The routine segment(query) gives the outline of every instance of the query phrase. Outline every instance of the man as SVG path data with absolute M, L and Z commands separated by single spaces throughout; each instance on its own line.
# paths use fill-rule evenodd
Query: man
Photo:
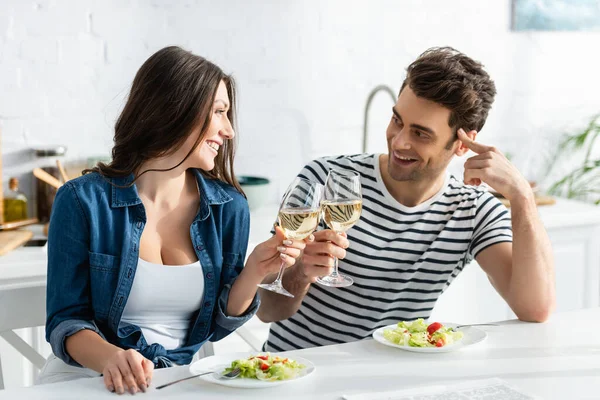
M 553 257 L 548 237 L 538 216 L 531 186 L 498 149 L 474 141 L 485 122 L 496 92 L 494 83 L 479 63 L 451 48 L 434 48 L 428 50 L 409 66 L 387 130 L 388 154 L 378 155 L 369 154 L 322 158 L 309 163 L 298 176 L 324 183 L 329 169 L 354 170 L 361 174 L 363 193 L 363 208 L 360 220 L 345 236 L 326 230 L 315 232 L 297 263 L 284 274 L 283 286 L 294 295 L 293 299 L 264 291 L 258 315 L 264 322 L 274 322 L 265 348 L 273 352 L 353 341 L 369 337 L 375 329 L 402 320 L 428 318 L 439 296 L 470 261 L 475 258 L 496 289 L 521 320 L 542 322 L 547 319 L 555 304 Z M 315 283 L 316 277 L 330 274 L 334 256 L 339 258 L 339 271 L 352 276 L 355 284 L 346 288 L 328 288 Z M 447 175 L 447 167 L 453 157 L 465 155 L 470 150 L 477 154 L 466 161 L 463 182 Z M 478 187 L 483 181 L 511 202 L 510 213 L 494 196 Z

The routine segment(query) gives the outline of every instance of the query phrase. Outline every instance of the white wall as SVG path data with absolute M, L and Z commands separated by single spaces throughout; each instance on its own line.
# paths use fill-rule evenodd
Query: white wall
M 165 45 L 178 44 L 212 60 L 237 77 L 240 95 L 238 174 L 261 174 L 286 184 L 307 159 L 323 154 L 360 152 L 364 104 L 369 90 L 381 82 L 398 89 L 404 75 L 404 68 L 422 51 L 433 45 L 451 45 L 484 62 L 498 86 L 499 95 L 481 138 L 517 155 L 516 162 L 530 175 L 535 175 L 529 161 L 545 138 L 569 126 L 582 124 L 587 116 L 600 110 L 600 33 L 518 33 L 510 31 L 510 0 L 363 1 L 280 1 L 70 0 L 0 0 L 0 118 L 3 128 L 4 179 L 30 171 L 33 166 L 44 163 L 25 152 L 32 146 L 59 143 L 68 145 L 68 160 L 109 154 L 112 142 L 112 128 L 134 74 L 148 56 Z M 385 150 L 384 133 L 391 103 L 383 92 L 374 100 L 371 115 L 369 150 Z M 25 190 L 31 191 L 31 180 L 25 180 Z

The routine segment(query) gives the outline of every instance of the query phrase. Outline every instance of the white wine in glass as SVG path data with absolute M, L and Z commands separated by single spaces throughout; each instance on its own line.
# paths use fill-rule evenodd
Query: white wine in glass
M 278 214 L 278 224 L 282 229 L 287 239 L 302 240 L 306 238 L 317 228 L 321 211 L 320 207 L 323 191 L 323 186 L 318 183 L 301 178 L 295 178 L 288 188 L 281 203 Z M 271 284 L 260 284 L 257 286 L 267 290 L 290 297 L 295 297 L 282 287 L 282 276 L 284 271 L 285 263 L 282 261 L 277 278 Z
M 328 175 L 324 191 L 324 199 L 322 203 L 323 219 L 329 228 L 339 234 L 348 230 L 359 220 L 362 210 L 362 191 L 360 181 L 360 175 L 353 171 L 341 171 L 331 170 Z M 353 279 L 338 272 L 338 259 L 334 258 L 334 271 L 329 275 L 317 278 L 317 282 L 325 286 L 338 287 L 345 287 L 353 284 Z
M 356 223 L 360 217 L 362 209 L 362 200 L 352 200 L 348 201 L 325 201 L 322 203 L 323 213 L 323 217 L 325 222 L 329 228 L 336 232 L 344 232 L 351 228 Z
M 289 208 L 287 209 L 280 209 L 278 216 L 278 223 L 287 238 L 302 240 L 308 237 L 317 227 L 319 219 L 320 210 L 296 208 Z

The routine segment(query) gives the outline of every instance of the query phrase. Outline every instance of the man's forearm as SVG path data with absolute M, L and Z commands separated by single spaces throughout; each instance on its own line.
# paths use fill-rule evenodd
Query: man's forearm
M 287 319 L 296 313 L 310 287 L 310 280 L 303 274 L 302 270 L 301 259 L 298 259 L 295 265 L 284 272 L 282 280 L 284 288 L 294 295 L 294 298 L 287 297 L 270 291 L 264 290 L 261 291 L 261 303 L 257 315 L 261 321 L 268 323 Z M 262 282 L 269 283 L 275 279 L 275 275 L 270 275 Z
M 541 322 L 545 320 L 553 310 L 555 305 L 555 292 L 554 261 L 550 241 L 538 214 L 533 196 L 526 196 L 511 201 L 511 213 L 513 232 L 513 262 L 508 297 L 509 302 L 514 311 L 520 319 L 530 321 Z

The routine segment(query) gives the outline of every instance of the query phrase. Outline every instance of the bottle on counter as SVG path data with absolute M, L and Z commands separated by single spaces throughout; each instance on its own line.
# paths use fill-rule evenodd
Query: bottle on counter
M 28 218 L 27 211 L 27 197 L 19 189 L 19 182 L 17 178 L 12 177 L 9 181 L 9 188 L 8 192 L 4 194 L 3 207 L 3 212 L 4 222 L 10 222 L 24 220 Z
M 52 206 L 56 193 L 57 189 L 38 179 L 36 182 L 36 205 L 37 217 L 40 223 L 44 223 L 49 222 Z M 56 159 L 61 160 L 65 155 L 67 147 L 60 145 L 59 145 L 35 149 L 35 153 L 42 163 L 43 163 L 41 169 L 59 180 L 61 179 L 59 170 L 56 166 Z

